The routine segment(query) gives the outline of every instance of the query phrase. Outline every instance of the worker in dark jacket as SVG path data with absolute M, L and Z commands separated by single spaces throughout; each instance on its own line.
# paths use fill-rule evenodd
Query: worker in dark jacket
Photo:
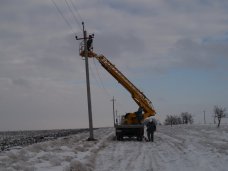
M 151 120 L 152 121 L 148 122 L 146 126 L 147 126 L 147 133 L 148 141 L 152 141 L 153 143 L 154 139 L 154 133 L 156 130 L 156 125 L 155 121 Z
M 91 35 L 89 35 L 89 39 L 87 41 L 87 50 L 90 51 L 91 51 L 91 47 L 93 42 L 93 36 Z

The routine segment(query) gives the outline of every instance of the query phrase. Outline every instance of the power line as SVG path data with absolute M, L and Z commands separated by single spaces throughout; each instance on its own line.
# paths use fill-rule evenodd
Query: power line
M 65 2 L 70 11 L 73 15 L 74 21 L 75 19 L 76 24 L 78 24 L 78 25 L 81 30 L 81 25 L 77 18 L 72 9 L 67 1 L 68 0 L 65 0 Z
M 109 95 L 109 98 L 113 96 L 109 93 L 109 92 L 105 87 L 100 75 L 98 70 L 97 67 L 96 62 L 95 64 L 95 60 L 93 57 L 93 60 L 97 73 L 98 76 L 101 84 L 104 90 L 108 97 Z M 123 110 L 124 108 L 121 103 L 120 104 L 117 100 L 118 106 L 122 109 L 120 110 L 125 111 Z
M 78 10 L 74 4 L 72 0 L 70 0 L 71 3 L 74 9 L 78 15 L 82 23 L 83 20 Z
M 95 62 L 95 61 L 94 57 L 93 60 L 96 70 L 98 76 L 102 86 L 105 91 L 108 95 L 108 96 L 112 97 L 105 87 L 101 78 L 98 70 Z
M 59 7 L 57 5 L 54 0 L 51 0 L 54 5 L 55 6 L 57 10 L 60 14 L 66 23 L 71 29 L 73 34 L 74 34 L 73 29 L 73 28 L 69 22 L 63 14 Z
M 92 76 L 92 79 L 93 77 L 97 85 L 99 85 L 100 88 L 100 85 L 95 73 L 94 72 L 91 66 L 89 66 Z

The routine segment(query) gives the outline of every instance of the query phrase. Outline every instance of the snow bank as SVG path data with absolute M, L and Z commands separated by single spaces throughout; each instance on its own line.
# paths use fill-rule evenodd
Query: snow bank
M 22 149 L 12 149 L 12 150 L 0 153 L 0 171 L 19 171 L 17 170 L 26 171 L 64 171 L 92 171 L 94 167 L 95 159 L 96 155 L 98 151 L 106 146 L 106 142 L 109 138 L 113 137 L 113 128 L 102 128 L 94 131 L 94 135 L 97 140 L 95 141 L 88 141 L 86 140 L 89 136 L 88 132 L 77 134 L 51 141 L 43 142 L 31 145 L 26 147 Z

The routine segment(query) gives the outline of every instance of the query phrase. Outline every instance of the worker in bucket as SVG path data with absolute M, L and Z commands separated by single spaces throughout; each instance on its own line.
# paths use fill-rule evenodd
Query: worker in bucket
M 89 39 L 87 41 L 87 47 L 88 51 L 91 51 L 92 47 L 93 40 L 93 36 L 91 35 L 89 35 Z
M 147 133 L 148 141 L 149 141 L 153 142 L 154 140 L 154 133 L 156 130 L 156 122 L 152 119 L 146 124 L 147 128 Z

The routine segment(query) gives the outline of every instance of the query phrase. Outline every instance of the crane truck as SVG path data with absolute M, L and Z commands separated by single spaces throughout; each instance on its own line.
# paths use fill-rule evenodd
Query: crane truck
M 144 132 L 144 124 L 143 124 L 145 119 L 151 116 L 154 116 L 156 113 L 151 101 L 131 82 L 124 75 L 103 55 L 98 55 L 92 51 L 85 51 L 83 45 L 80 48 L 80 56 L 84 57 L 86 56 L 89 58 L 96 58 L 99 62 L 104 68 L 108 72 L 130 93 L 133 99 L 138 105 L 139 107 L 137 111 L 135 112 L 130 113 L 126 113 L 122 118 L 120 123 L 115 123 L 115 127 L 116 137 L 117 140 L 123 140 L 125 136 L 126 137 L 136 137 L 138 141 L 142 141 L 143 140 Z

